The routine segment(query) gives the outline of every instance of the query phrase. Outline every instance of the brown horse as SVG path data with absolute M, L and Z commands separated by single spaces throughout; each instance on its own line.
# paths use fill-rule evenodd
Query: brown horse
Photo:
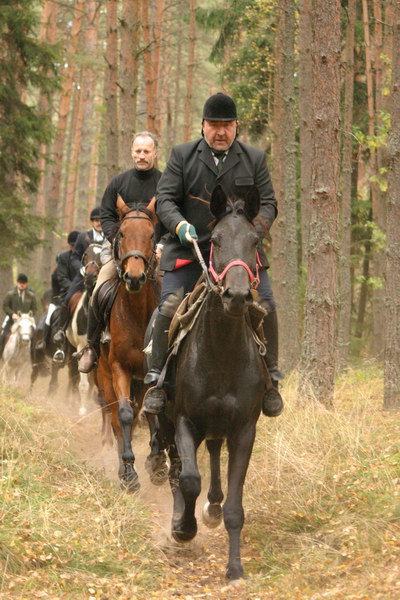
M 122 485 L 131 491 L 136 491 L 139 487 L 138 477 L 134 467 L 135 458 L 132 448 L 132 434 L 137 423 L 145 391 L 143 383 L 144 373 L 144 339 L 147 325 L 158 303 L 159 291 L 156 279 L 157 262 L 155 248 L 155 230 L 156 218 L 154 209 L 155 199 L 146 208 L 142 205 L 130 209 L 119 196 L 117 205 L 120 216 L 120 226 L 114 240 L 113 251 L 120 281 L 118 291 L 111 310 L 109 328 L 111 337 L 109 344 L 101 344 L 101 354 L 97 371 L 98 385 L 104 397 L 105 405 L 103 409 L 103 440 L 110 437 L 110 424 L 117 440 L 119 461 L 119 475 Z

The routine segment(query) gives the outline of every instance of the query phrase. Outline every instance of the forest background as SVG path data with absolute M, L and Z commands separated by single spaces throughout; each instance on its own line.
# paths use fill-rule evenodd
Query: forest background
M 71 229 L 88 230 L 90 209 L 99 204 L 109 178 L 131 166 L 130 147 L 133 133 L 147 128 L 160 136 L 159 168 L 163 170 L 173 145 L 199 137 L 202 105 L 209 95 L 220 90 L 232 95 L 237 103 L 240 120 L 240 139 L 265 150 L 280 209 L 268 240 L 273 288 L 279 306 L 281 367 L 288 372 L 296 368 L 300 373 L 300 398 L 316 398 L 331 408 L 335 378 L 351 361 L 378 361 L 385 378 L 384 408 L 392 410 L 400 407 L 400 3 L 396 0 L 66 0 L 56 1 L 25 0 L 0 3 L 1 64 L 0 69 L 0 292 L 3 297 L 18 269 L 26 271 L 39 296 L 49 284 L 57 253 L 66 248 L 66 235 Z

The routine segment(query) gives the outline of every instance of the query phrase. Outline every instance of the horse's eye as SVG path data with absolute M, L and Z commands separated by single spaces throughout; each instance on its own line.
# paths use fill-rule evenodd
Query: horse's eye
M 121 230 L 119 236 L 120 234 L 120 238 L 123 238 L 124 236 L 124 234 Z
M 244 215 L 244 209 L 242 208 L 238 208 L 237 210 L 237 214 L 240 215 Z
M 211 240 L 212 244 L 216 247 L 219 247 L 220 246 L 220 242 L 218 237 L 214 236 L 216 237 L 212 237 Z

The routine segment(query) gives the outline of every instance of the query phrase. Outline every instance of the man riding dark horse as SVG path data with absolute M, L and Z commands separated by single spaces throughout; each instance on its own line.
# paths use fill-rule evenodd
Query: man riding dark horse
M 55 334 L 53 340 L 56 343 L 62 345 L 65 341 L 65 333 L 70 320 L 69 302 L 76 292 L 84 292 L 84 277 L 82 273 L 82 260 L 86 250 L 91 243 L 97 243 L 102 244 L 104 240 L 100 219 L 100 207 L 95 207 L 90 214 L 90 219 L 92 223 L 92 229 L 79 234 L 73 248 L 70 259 L 71 268 L 74 273 L 74 277 L 62 301 L 61 306 L 59 325 L 59 329 Z M 65 357 L 62 348 L 59 348 L 54 355 L 53 359 L 57 362 L 63 362 Z
M 154 326 L 150 369 L 143 382 L 153 386 L 147 391 L 143 409 L 150 413 L 159 413 L 164 407 L 164 397 L 157 383 L 165 363 L 168 347 L 168 331 L 176 304 L 174 297 L 179 299 L 178 290 L 186 294 L 192 290 L 201 273 L 201 268 L 193 252 L 192 239 L 198 239 L 199 247 L 207 264 L 210 254 L 210 228 L 213 218 L 209 208 L 212 191 L 219 183 L 229 197 L 242 197 L 253 185 L 257 187 L 260 197 L 260 209 L 254 223 L 259 237 L 258 251 L 261 262 L 257 289 L 260 305 L 268 311 L 263 323 L 264 334 L 267 341 L 266 362 L 274 387 L 284 377 L 278 368 L 278 328 L 275 301 L 267 272 L 268 264 L 262 243 L 277 215 L 277 204 L 270 176 L 266 165 L 264 152 L 237 141 L 238 125 L 236 105 L 230 97 L 222 93 L 216 93 L 205 102 L 202 118 L 202 138 L 175 147 L 158 184 L 156 211 L 158 218 L 169 232 L 165 242 L 160 267 L 164 272 L 159 310 Z M 272 404 L 265 395 L 263 411 L 266 416 L 278 416 L 282 411 L 284 404 L 277 393 Z

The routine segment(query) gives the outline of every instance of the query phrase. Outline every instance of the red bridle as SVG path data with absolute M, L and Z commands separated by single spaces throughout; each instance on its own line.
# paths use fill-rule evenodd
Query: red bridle
M 236 266 L 240 266 L 244 268 L 247 272 L 249 276 L 251 288 L 256 288 L 260 282 L 259 275 L 259 267 L 262 266 L 258 251 L 256 249 L 256 275 L 254 275 L 252 271 L 248 265 L 243 261 L 239 259 L 232 260 L 228 264 L 220 274 L 217 273 L 214 268 L 212 263 L 213 251 L 213 245 L 211 242 L 209 265 L 209 271 L 217 285 L 221 283 L 225 277 L 230 268 Z

